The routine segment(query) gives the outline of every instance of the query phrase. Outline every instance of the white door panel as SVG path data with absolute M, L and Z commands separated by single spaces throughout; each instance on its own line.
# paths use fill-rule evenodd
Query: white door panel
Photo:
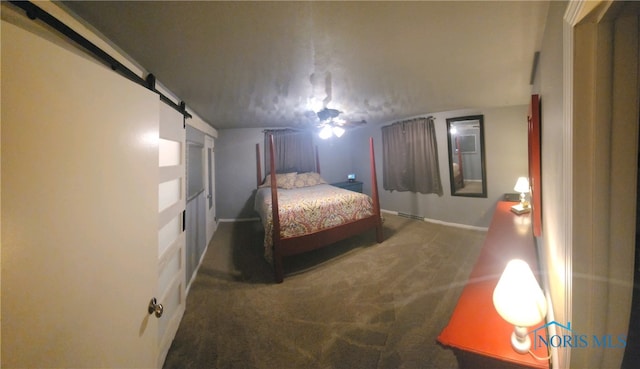
M 2 284 L 2 358 L 4 367 L 155 367 L 158 359 L 158 320 L 147 312 L 149 302 L 156 292 L 158 276 L 158 146 L 159 99 L 157 95 L 119 76 L 111 70 L 77 55 L 6 22 L 2 22 Z

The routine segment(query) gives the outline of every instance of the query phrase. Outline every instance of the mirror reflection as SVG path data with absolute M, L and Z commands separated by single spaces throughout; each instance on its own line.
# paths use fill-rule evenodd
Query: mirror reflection
M 483 115 L 470 116 L 453 118 L 447 119 L 448 144 L 449 167 L 451 190 L 451 196 L 487 197 L 484 150 L 483 127 Z

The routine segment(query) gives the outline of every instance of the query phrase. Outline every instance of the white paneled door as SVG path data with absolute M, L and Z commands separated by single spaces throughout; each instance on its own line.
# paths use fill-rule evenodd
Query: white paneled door
M 158 358 L 158 367 L 162 366 L 185 310 L 185 248 L 186 244 L 183 213 L 185 209 L 186 184 L 185 179 L 185 133 L 183 116 L 162 102 L 160 106 L 159 151 L 159 171 L 158 194 L 159 198 L 158 247 L 157 255 L 158 265 L 158 276 L 157 295 L 163 306 L 163 315 L 159 320 L 158 343 L 159 347 Z
M 159 233 L 175 234 L 180 232 L 180 219 L 167 215 L 169 228 L 158 227 L 159 206 L 174 209 L 176 183 L 165 185 L 171 189 L 159 202 L 158 164 L 159 100 L 157 95 L 119 76 L 108 68 L 3 20 L 1 32 L 2 56 L 1 116 L 2 142 L 2 367 L 76 367 L 149 368 L 158 366 L 161 320 L 147 312 L 151 298 L 156 297 L 165 307 L 165 315 L 181 299 L 175 289 L 158 296 L 158 280 L 166 277 L 166 285 L 176 285 L 171 276 L 159 273 Z M 174 267 L 175 259 L 167 255 L 166 260 L 166 271 Z

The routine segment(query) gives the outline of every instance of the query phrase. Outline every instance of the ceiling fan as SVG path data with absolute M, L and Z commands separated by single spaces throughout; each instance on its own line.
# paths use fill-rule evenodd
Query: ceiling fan
M 366 124 L 366 120 L 356 121 L 347 121 L 338 117 L 342 112 L 338 110 L 326 107 L 316 113 L 318 117 L 319 121 L 318 125 L 321 129 L 319 134 L 320 138 L 326 139 L 334 135 L 340 138 L 344 133 L 346 128 L 350 128 L 356 126 Z
M 342 112 L 338 111 L 340 110 L 327 108 L 326 107 L 316 113 L 320 121 L 320 122 L 327 121 L 331 119 L 337 118 L 340 113 Z
M 320 137 L 324 139 L 331 137 L 333 135 L 340 137 L 344 133 L 346 128 L 366 124 L 366 120 L 356 121 L 348 121 L 340 117 L 339 117 L 343 112 L 339 110 L 331 108 L 327 106 L 331 101 L 332 97 L 332 77 L 330 72 L 326 72 L 324 78 L 324 88 L 325 96 L 322 102 L 322 109 L 314 112 L 309 112 L 312 118 L 313 115 L 317 116 L 316 126 L 320 129 Z M 310 80 L 313 86 L 317 84 L 319 80 L 318 76 L 311 74 Z

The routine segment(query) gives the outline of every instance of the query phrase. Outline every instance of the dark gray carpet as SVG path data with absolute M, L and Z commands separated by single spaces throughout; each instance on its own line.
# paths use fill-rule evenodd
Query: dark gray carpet
M 221 223 L 214 237 L 187 298 L 186 312 L 165 362 L 164 368 L 455 368 L 458 364 L 452 351 L 437 344 L 436 337 L 447 323 L 465 282 L 478 255 L 485 236 L 484 232 L 449 227 L 384 214 L 385 242 L 377 244 L 372 231 L 317 251 L 285 259 L 286 276 L 283 284 L 274 284 L 272 270 L 262 257 L 262 230 L 259 222 Z

